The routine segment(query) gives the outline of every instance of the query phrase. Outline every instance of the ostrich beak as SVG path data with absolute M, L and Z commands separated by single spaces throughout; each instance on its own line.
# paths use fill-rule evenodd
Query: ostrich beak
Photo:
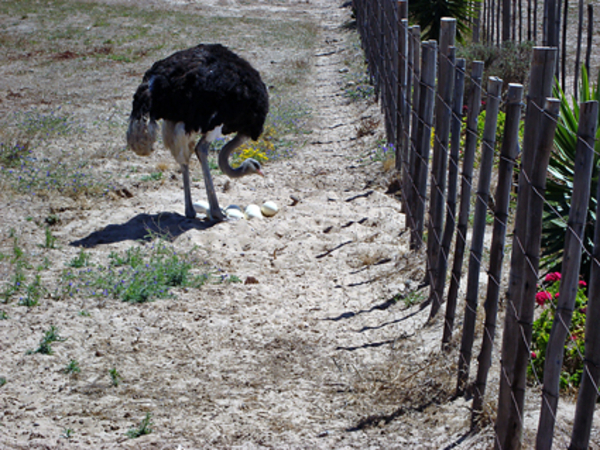
M 265 177 L 264 173 L 260 170 L 257 170 L 256 173 L 257 174 L 264 178 Z

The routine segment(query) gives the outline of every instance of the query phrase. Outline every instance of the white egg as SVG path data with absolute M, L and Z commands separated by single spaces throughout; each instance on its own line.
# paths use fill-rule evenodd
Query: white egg
M 242 219 L 245 217 L 243 212 L 239 209 L 235 208 L 228 208 L 225 210 L 225 214 L 230 218 L 235 219 Z
M 196 212 L 200 214 L 204 214 L 208 215 L 210 208 L 210 204 L 206 201 L 200 201 L 192 204 Z
M 245 211 L 245 215 L 247 219 L 262 217 L 261 211 L 259 206 L 254 204 L 251 204 L 246 207 Z
M 242 208 L 240 206 L 236 205 L 230 205 L 225 208 L 225 211 L 233 210 L 242 211 Z
M 262 214 L 267 217 L 271 217 L 278 213 L 278 208 L 275 203 L 271 201 L 267 201 L 262 205 L 261 210 Z

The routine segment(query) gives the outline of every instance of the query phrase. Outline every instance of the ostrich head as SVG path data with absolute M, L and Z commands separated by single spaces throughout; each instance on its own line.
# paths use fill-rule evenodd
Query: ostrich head
M 239 171 L 239 177 L 253 174 L 257 174 L 264 177 L 260 163 L 256 160 L 252 158 L 247 158 L 249 159 L 244 160 L 237 170 Z

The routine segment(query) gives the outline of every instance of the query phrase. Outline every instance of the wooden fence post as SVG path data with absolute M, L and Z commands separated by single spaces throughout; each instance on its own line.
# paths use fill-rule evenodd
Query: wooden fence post
M 488 373 L 491 366 L 492 354 L 496 325 L 505 240 L 513 176 L 513 172 L 518 152 L 519 127 L 521 120 L 523 86 L 519 84 L 509 84 L 507 96 L 506 116 L 503 142 L 500 157 L 498 172 L 499 179 L 495 194 L 495 205 L 493 231 L 490 249 L 490 260 L 486 298 L 484 305 L 486 315 L 481 349 L 478 359 L 478 368 L 474 391 L 473 410 L 473 421 L 475 425 L 483 408 L 483 401 L 485 393 Z
M 438 262 L 437 275 L 434 286 L 434 298 L 439 299 L 443 299 L 444 289 L 446 282 L 447 267 L 451 244 L 455 229 L 456 221 L 456 206 L 459 168 L 459 155 L 463 112 L 464 92 L 465 70 L 466 63 L 465 59 L 459 58 L 456 62 L 454 92 L 452 104 L 451 134 L 448 176 L 448 185 L 446 205 L 446 216 Z M 437 313 L 442 303 L 441 301 L 433 301 L 430 313 L 429 320 L 433 319 Z
M 415 202 L 415 228 L 411 234 L 411 249 L 419 249 L 423 241 L 424 219 L 429 161 L 431 134 L 433 119 L 435 91 L 437 43 L 434 39 L 422 44 L 422 75 L 420 85 L 420 98 L 416 153 L 415 158 L 415 172 L 413 176 L 416 185 Z
M 409 64 L 408 39 L 408 20 L 405 18 L 408 10 L 408 4 L 406 0 L 402 0 L 397 2 L 397 22 L 398 36 L 397 40 L 398 46 L 396 54 L 398 64 L 397 70 L 398 74 L 396 118 L 397 128 L 394 142 L 396 155 L 395 167 L 397 171 L 401 171 L 407 165 L 407 161 L 409 150 L 403 144 L 408 133 L 409 125 L 407 115 L 409 90 L 408 89 L 408 80 L 409 76 L 408 69 Z
M 587 218 L 594 154 L 594 145 L 598 115 L 598 101 L 581 103 L 577 137 L 571 206 L 566 233 L 560 284 L 560 293 L 546 353 L 543 378 L 542 403 L 536 445 L 537 450 L 551 449 L 552 444 L 556 412 L 558 404 L 560 384 L 560 375 L 562 370 L 565 340 L 568 333 L 577 294 L 582 247 L 582 241 Z
M 484 240 L 486 228 L 486 220 L 494 156 L 498 116 L 502 85 L 502 80 L 496 77 L 490 77 L 487 90 L 486 117 L 482 143 L 478 188 L 476 197 L 468 272 L 467 287 L 461 346 L 458 365 L 457 396 L 463 396 L 468 380 L 469 370 L 475 333 L 476 313 L 478 304 L 479 278 Z
M 448 295 L 442 345 L 444 346 L 450 342 L 452 336 L 458 292 L 460 283 L 469 216 L 471 191 L 476 147 L 477 143 L 477 126 L 481 103 L 482 88 L 481 84 L 483 75 L 484 63 L 480 61 L 474 61 L 472 65 L 471 80 L 471 92 L 468 104 L 466 131 L 466 139 L 461 178 L 461 198 L 458 221 L 452 273 Z
M 537 130 L 540 134 L 532 166 L 532 172 L 525 175 L 530 178 L 529 183 L 532 191 L 529 196 L 524 252 L 521 257 L 525 260 L 522 265 L 524 269 L 521 305 L 519 312 L 519 320 L 515 348 L 510 350 L 514 355 L 514 370 L 511 388 L 511 413 L 508 418 L 508 432 L 504 443 L 496 441 L 501 449 L 518 449 L 521 445 L 521 435 L 523 431 L 523 423 L 522 419 L 524 406 L 527 374 L 527 365 L 529 364 L 532 327 L 538 276 L 540 246 L 542 230 L 542 220 L 548 163 L 552 149 L 560 105 L 560 101 L 556 99 L 548 99 L 544 111 L 540 128 Z M 496 427 L 500 419 L 496 418 Z
M 419 116 L 421 69 L 421 56 L 420 26 L 412 26 L 409 38 L 411 43 L 412 75 L 413 95 L 411 116 L 410 139 L 408 146 L 409 153 L 408 160 L 408 164 L 403 175 L 402 183 L 403 189 L 404 211 L 406 215 L 406 222 L 412 231 L 416 229 L 415 216 L 415 211 L 416 201 L 415 197 L 416 187 L 414 178 L 417 142 L 417 135 Z
M 555 48 L 536 47 L 533 52 L 530 79 L 538 81 L 529 83 L 529 98 L 526 109 L 521 167 L 519 179 L 519 190 L 515 220 L 508 292 L 506 296 L 506 309 L 501 356 L 501 371 L 497 418 L 495 426 L 496 436 L 496 449 L 517 448 L 522 430 L 521 415 L 523 408 L 525 391 L 515 393 L 516 356 L 515 348 L 522 342 L 521 323 L 525 319 L 521 317 L 524 281 L 524 275 L 526 268 L 524 251 L 526 244 L 527 221 L 530 214 L 529 208 L 530 186 L 525 174 L 530 177 L 533 172 L 533 161 L 537 147 L 537 142 L 540 135 L 540 125 L 543 115 L 542 106 L 546 98 L 551 96 L 557 53 Z
M 600 322 L 600 221 L 596 220 L 594 232 L 594 246 L 592 254 L 592 264 L 588 289 L 588 302 L 586 314 L 585 345 L 585 354 L 583 375 L 578 395 L 572 435 L 569 450 L 586 450 L 589 445 L 591 430 L 596 403 L 598 396 L 598 386 L 600 382 L 600 326 L 597 326 Z M 596 204 L 596 218 L 600 217 L 600 202 Z M 600 199 L 600 184 L 599 182 L 595 199 Z
M 434 288 L 437 275 L 437 259 L 441 245 L 445 205 L 447 168 L 448 160 L 448 145 L 452 113 L 451 109 L 454 85 L 454 57 L 455 51 L 454 47 L 456 31 L 456 18 L 441 18 L 440 28 L 439 61 L 439 76 L 435 110 L 435 137 L 433 145 L 433 154 L 431 174 L 427 249 L 428 281 L 430 285 L 430 301 L 437 302 L 438 310 L 441 303 L 441 298 L 434 299 Z

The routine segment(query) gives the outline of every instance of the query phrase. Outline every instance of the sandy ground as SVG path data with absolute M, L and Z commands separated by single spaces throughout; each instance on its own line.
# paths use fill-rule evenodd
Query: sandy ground
M 294 158 L 275 161 L 265 166 L 266 178 L 250 177 L 230 182 L 222 175 L 214 177 L 221 205 L 244 205 L 272 200 L 281 207 L 275 217 L 212 224 L 183 217 L 183 194 L 176 166 L 163 183 L 153 188 L 132 184 L 126 187 L 132 195 L 82 204 L 59 198 L 43 202 L 27 197 L 6 197 L 0 205 L 2 252 L 10 253 L 9 229 L 17 229 L 21 244 L 30 252 L 45 252 L 57 275 L 81 249 L 71 244 L 85 244 L 95 261 L 138 244 L 132 240 L 144 236 L 146 227 L 171 232 L 173 245 L 182 252 L 195 247 L 201 261 L 235 276 L 248 284 L 211 283 L 199 289 L 177 290 L 175 298 L 140 304 L 75 297 L 56 301 L 48 296 L 32 309 L 13 303 L 1 306 L 10 319 L 0 321 L 0 374 L 8 380 L 0 390 L 0 448 L 145 448 L 168 449 L 219 448 L 401 448 L 488 448 L 494 444 L 490 426 L 470 436 L 470 401 L 453 398 L 457 354 L 440 351 L 442 321 L 425 324 L 428 312 L 391 300 L 397 295 L 413 296 L 425 273 L 422 255 L 411 253 L 398 198 L 385 193 L 393 176 L 364 158 L 382 132 L 357 138 L 357 129 L 364 120 L 381 120 L 377 105 L 351 102 L 342 95 L 342 73 L 349 32 L 341 28 L 351 13 L 331 0 L 316 0 L 309 3 L 239 4 L 232 0 L 210 4 L 213 14 L 309 14 L 318 26 L 318 47 L 310 60 L 312 75 L 305 95 L 312 108 L 311 132 Z M 124 146 L 122 142 L 104 142 L 96 135 L 79 151 L 96 155 L 106 146 L 108 155 L 93 164 L 118 168 L 123 161 L 110 158 L 110 149 Z M 43 241 L 44 229 L 26 218 L 44 219 L 52 211 L 61 219 L 52 229 L 59 242 L 57 249 L 39 249 L 35 243 Z M 52 323 L 67 340 L 53 344 L 54 355 L 27 354 Z M 556 448 L 566 448 L 573 414 L 572 400 L 564 399 L 557 428 Z M 538 406 L 535 392 L 528 406 L 525 445 L 532 446 Z M 125 432 L 139 424 L 147 413 L 152 413 L 153 433 L 131 440 Z M 130 77 L 111 101 L 127 110 L 136 78 Z M 80 362 L 81 374 L 71 377 L 62 371 L 71 359 Z M 171 157 L 161 147 L 146 163 L 150 167 Z M 195 200 L 205 199 L 202 179 L 192 183 Z M 111 384 L 109 369 L 117 367 L 123 381 L 116 387 Z M 497 390 L 497 367 L 490 381 L 491 398 Z M 9 266 L 0 262 L 0 275 L 9 278 Z M 192 1 L 179 1 L 176 7 L 196 7 Z

